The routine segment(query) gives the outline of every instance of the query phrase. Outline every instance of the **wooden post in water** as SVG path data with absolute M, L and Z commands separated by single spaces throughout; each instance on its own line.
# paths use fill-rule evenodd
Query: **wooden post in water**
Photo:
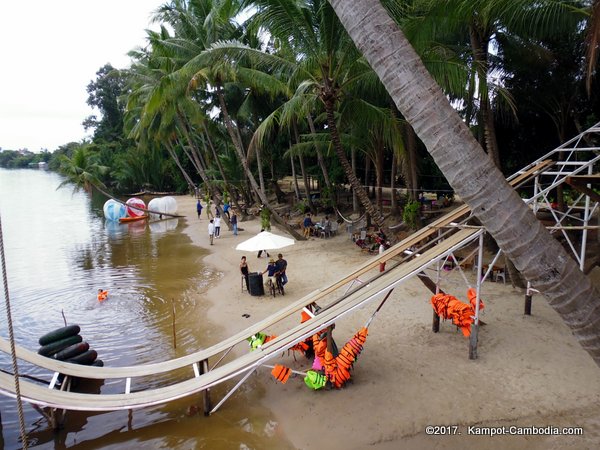
M 174 301 L 172 298 L 172 318 L 173 338 L 173 345 L 175 350 L 176 348 L 176 328 L 175 321 L 176 321 L 175 314 L 175 310 Z
M 208 388 L 203 391 L 203 407 L 205 416 L 209 416 L 212 408 L 210 397 L 210 389 Z M 208 373 L 209 369 L 208 363 L 208 359 L 206 359 L 201 361 L 199 369 L 200 374 Z

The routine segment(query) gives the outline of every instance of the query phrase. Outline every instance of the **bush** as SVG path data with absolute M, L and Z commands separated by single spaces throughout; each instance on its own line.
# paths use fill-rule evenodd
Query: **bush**
M 417 229 L 418 227 L 419 217 L 420 203 L 416 201 L 408 201 L 403 210 L 402 218 L 405 224 L 412 229 Z

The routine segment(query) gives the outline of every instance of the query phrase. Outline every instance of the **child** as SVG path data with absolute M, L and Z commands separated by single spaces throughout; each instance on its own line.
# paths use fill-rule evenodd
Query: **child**
M 108 294 L 108 291 L 106 290 L 102 290 L 101 287 L 98 291 L 97 298 L 99 302 L 103 301 L 107 298 Z

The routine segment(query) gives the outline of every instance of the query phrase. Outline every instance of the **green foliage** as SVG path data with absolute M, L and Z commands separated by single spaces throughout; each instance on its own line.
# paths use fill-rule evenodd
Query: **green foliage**
M 415 201 L 408 201 L 405 206 L 402 214 L 402 218 L 404 222 L 409 228 L 413 229 L 417 229 L 419 221 L 420 202 Z
M 305 215 L 308 211 L 309 213 L 309 208 L 308 204 L 306 200 L 301 200 L 295 204 L 295 208 L 300 212 Z
M 103 140 L 107 142 L 117 141 L 124 138 L 123 127 L 124 106 L 118 98 L 125 92 L 125 78 L 123 73 L 113 68 L 110 64 L 106 64 L 96 72 L 96 80 L 90 82 L 87 87 L 87 91 L 88 95 L 87 104 L 92 107 L 97 108 L 101 114 L 100 120 L 95 116 L 90 116 L 85 120 L 83 124 L 86 130 L 90 128 L 94 129 L 94 141 Z
M 263 207 L 260 212 L 261 224 L 261 229 L 268 231 L 272 230 L 271 229 L 271 223 L 270 219 L 271 217 L 271 213 L 269 209 L 265 207 Z

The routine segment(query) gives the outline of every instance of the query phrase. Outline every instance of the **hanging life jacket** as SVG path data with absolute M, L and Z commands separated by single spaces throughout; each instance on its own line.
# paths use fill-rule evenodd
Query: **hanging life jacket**
M 291 374 L 291 369 L 282 365 L 275 365 L 271 373 L 275 378 L 283 384 L 285 384 L 289 378 Z
M 259 332 L 246 339 L 249 341 L 250 349 L 252 351 L 257 349 L 261 347 L 266 343 L 276 338 L 276 336 L 272 335 L 273 336 L 269 336 L 264 333 Z
M 326 384 L 327 380 L 325 376 L 322 374 L 313 370 L 308 370 L 306 375 L 304 379 L 305 384 L 310 388 L 316 390 L 322 389 Z

